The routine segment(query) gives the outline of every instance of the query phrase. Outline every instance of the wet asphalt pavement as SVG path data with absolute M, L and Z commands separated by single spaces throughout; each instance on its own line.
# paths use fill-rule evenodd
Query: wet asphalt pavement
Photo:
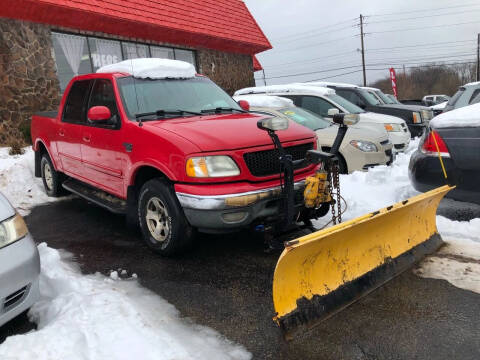
M 271 285 L 274 267 L 279 254 L 264 254 L 262 242 L 248 233 L 213 236 L 202 235 L 191 252 L 179 258 L 171 259 L 162 258 L 152 253 L 141 241 L 140 234 L 127 230 L 123 218 L 112 214 L 81 199 L 73 199 L 35 208 L 26 219 L 29 228 L 37 242 L 47 242 L 49 246 L 73 252 L 84 273 L 100 272 L 108 275 L 111 270 L 124 269 L 137 274 L 142 285 L 155 292 L 176 306 L 182 314 L 199 324 L 214 328 L 229 339 L 245 346 L 256 359 L 480 359 L 480 295 L 456 288 L 445 281 L 419 278 L 408 271 L 366 297 L 289 343 L 284 342 L 272 320 L 273 312 Z M 32 327 L 24 318 L 0 330 L 0 340 L 11 333 L 28 331 Z

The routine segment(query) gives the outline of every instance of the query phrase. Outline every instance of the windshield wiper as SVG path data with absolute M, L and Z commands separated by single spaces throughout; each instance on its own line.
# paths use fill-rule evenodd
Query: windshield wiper
M 237 111 L 238 112 L 244 113 L 248 113 L 247 111 L 240 109 L 228 107 L 218 107 L 216 108 L 201 110 L 202 113 L 211 113 L 213 112 L 217 114 L 228 111 L 229 112 Z
M 135 114 L 135 118 L 140 122 L 143 117 L 154 116 L 156 117 L 148 120 L 154 120 L 158 118 L 164 118 L 168 115 L 190 116 L 199 116 L 203 115 L 202 113 L 185 110 L 180 109 L 176 110 L 165 110 L 161 109 L 154 112 L 150 112 L 142 113 Z

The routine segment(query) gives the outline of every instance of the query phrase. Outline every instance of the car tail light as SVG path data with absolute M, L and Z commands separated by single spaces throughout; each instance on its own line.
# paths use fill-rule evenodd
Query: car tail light
M 448 149 L 444 141 L 438 133 L 432 130 L 428 133 L 424 142 L 421 148 L 422 153 L 429 155 L 438 156 L 438 151 L 442 157 L 450 157 Z M 438 145 L 438 150 L 437 148 Z

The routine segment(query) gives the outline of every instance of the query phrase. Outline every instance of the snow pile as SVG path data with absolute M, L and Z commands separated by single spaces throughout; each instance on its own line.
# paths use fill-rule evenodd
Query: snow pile
M 233 94 L 236 96 L 241 95 L 269 93 L 275 94 L 276 93 L 285 93 L 316 94 L 320 96 L 323 96 L 335 94 L 335 90 L 329 88 L 313 86 L 307 86 L 310 84 L 297 83 L 292 84 L 278 85 L 272 85 L 255 87 L 251 87 L 245 88 L 238 90 Z
M 104 66 L 98 69 L 96 73 L 115 73 L 113 72 L 127 73 L 137 78 L 162 79 L 170 78 L 171 79 L 183 79 L 195 77 L 196 73 L 195 67 L 191 64 L 183 61 L 157 58 L 138 58 L 123 61 L 113 64 Z
M 242 100 L 247 101 L 251 107 L 259 107 L 274 108 L 278 108 L 293 107 L 294 105 L 293 100 L 277 96 L 259 95 L 240 95 L 238 96 L 233 96 L 234 100 L 238 102 Z
M 34 155 L 33 150 L 29 147 L 24 149 L 25 151 L 23 155 L 8 155 L 9 148 L 4 147 L 0 149 L 0 190 L 9 200 L 12 204 L 22 215 L 26 215 L 32 207 L 44 203 L 57 200 L 50 197 L 45 193 L 42 179 L 34 177 Z
M 480 103 L 471 105 L 452 110 L 445 113 L 440 114 L 430 121 L 430 127 L 435 128 L 458 127 L 473 127 L 480 126 Z
M 32 307 L 29 315 L 38 325 L 38 330 L 22 335 L 8 337 L 0 347 L 0 360 L 26 359 L 45 360 L 108 359 L 123 360 L 140 359 L 144 360 L 181 359 L 250 359 L 251 355 L 242 347 L 232 343 L 210 328 L 197 325 L 180 318 L 179 312 L 169 303 L 142 287 L 134 280 L 114 280 L 99 274 L 84 276 L 71 261 L 71 256 L 48 247 L 43 243 L 38 246 L 41 258 L 42 272 L 40 279 L 41 300 Z
M 443 110 L 446 106 L 448 102 L 449 101 L 447 101 L 431 106 L 430 107 L 431 110 Z

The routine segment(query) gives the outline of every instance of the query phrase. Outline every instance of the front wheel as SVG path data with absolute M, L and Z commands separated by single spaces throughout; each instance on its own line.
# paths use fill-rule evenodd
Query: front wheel
M 45 190 L 48 195 L 52 197 L 57 197 L 62 194 L 61 177 L 62 174 L 56 171 L 48 155 L 43 153 L 41 160 L 41 175 Z
M 170 185 L 166 181 L 159 179 L 154 179 L 145 183 L 140 190 L 138 205 L 138 213 L 140 226 L 144 240 L 149 247 L 155 252 L 166 256 L 178 254 L 185 251 L 190 247 L 193 240 L 194 230 L 188 223 L 181 207 Z

